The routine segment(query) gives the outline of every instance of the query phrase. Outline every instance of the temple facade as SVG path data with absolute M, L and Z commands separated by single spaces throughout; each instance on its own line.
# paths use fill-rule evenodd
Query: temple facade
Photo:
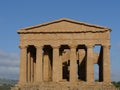
M 20 50 L 20 77 L 18 85 L 19 88 L 29 88 L 28 90 L 33 86 L 35 88 L 30 90 L 46 90 L 49 84 L 49 90 L 71 90 L 66 88 L 69 86 L 71 89 L 73 85 L 78 85 L 75 90 L 80 90 L 81 83 L 88 84 L 98 83 L 107 84 L 107 85 L 111 83 L 110 74 L 110 35 L 111 29 L 110 29 L 106 27 L 95 25 L 77 21 L 69 19 L 64 18 L 58 20 L 38 25 L 30 27 L 25 28 L 18 30 L 18 34 L 20 35 L 20 46 L 19 44 Z M 98 79 L 96 83 L 94 72 L 94 64 L 98 65 Z M 98 46 L 99 48 L 99 52 L 94 52 L 94 48 Z M 50 85 L 55 87 L 54 88 L 50 87 Z M 56 87 L 58 86 L 59 88 Z

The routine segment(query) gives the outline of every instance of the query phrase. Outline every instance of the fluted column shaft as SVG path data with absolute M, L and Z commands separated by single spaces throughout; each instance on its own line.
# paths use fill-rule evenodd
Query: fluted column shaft
M 28 53 L 28 82 L 31 82 L 31 61 L 30 54 L 30 50 Z
M 34 67 L 33 56 L 31 56 L 31 82 L 35 81 L 34 80 Z
M 77 65 L 76 58 L 77 60 L 76 53 L 76 46 L 70 46 L 71 50 L 70 57 L 70 82 L 75 82 L 77 79 Z
M 110 46 L 106 45 L 103 45 L 103 82 L 111 82 L 110 77 L 110 52 L 109 49 L 110 51 Z
M 27 79 L 27 47 L 25 46 L 20 46 L 20 79 L 19 83 L 22 84 L 26 83 Z
M 43 63 L 43 73 L 44 81 L 49 81 L 49 73 L 50 75 L 49 70 L 49 61 L 50 63 L 49 57 L 47 52 L 45 52 L 43 58 L 44 58 L 43 61 L 44 65 Z
M 59 77 L 59 81 L 62 81 L 62 55 L 60 55 L 59 59 L 60 57 L 59 62 L 59 66 L 58 64 L 59 70 L 59 75 L 58 73 Z
M 53 81 L 54 82 L 58 82 L 59 80 L 59 67 L 58 69 L 59 61 L 59 46 L 53 46 L 53 79 L 52 77 Z
M 42 82 L 43 80 L 43 68 L 42 63 L 43 65 L 42 58 L 43 56 L 42 51 L 43 47 L 41 46 L 36 46 L 37 50 L 36 48 L 37 51 L 36 56 L 36 82 Z
M 86 69 L 86 81 L 89 82 L 93 82 L 94 80 L 94 70 L 93 57 L 93 46 L 91 45 L 87 45 L 87 56 Z

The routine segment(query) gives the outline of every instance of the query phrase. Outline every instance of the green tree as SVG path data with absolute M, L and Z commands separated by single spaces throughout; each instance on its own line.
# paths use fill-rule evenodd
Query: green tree
M 118 82 L 112 82 L 112 83 L 115 87 L 120 88 L 120 81 Z

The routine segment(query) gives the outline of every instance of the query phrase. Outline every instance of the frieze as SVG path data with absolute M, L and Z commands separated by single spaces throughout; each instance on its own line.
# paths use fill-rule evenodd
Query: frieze
M 20 43 L 20 45 L 39 45 L 37 46 L 41 45 L 39 46 L 44 45 L 65 45 L 63 44 L 67 45 L 65 44 L 69 45 L 73 44 L 73 43 L 77 45 L 81 45 L 79 44 L 84 45 L 92 45 L 90 44 L 97 45 L 110 45 L 110 41 L 108 40 L 77 40 L 79 39 L 75 40 L 34 40 L 36 39 L 31 40 L 25 39 L 27 40 L 22 40 Z

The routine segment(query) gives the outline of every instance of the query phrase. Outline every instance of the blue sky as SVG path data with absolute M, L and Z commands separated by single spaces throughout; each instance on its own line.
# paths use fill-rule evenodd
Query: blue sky
M 18 79 L 19 75 L 19 47 L 18 49 L 19 43 L 19 35 L 15 32 L 19 29 L 25 27 L 31 26 L 42 23 L 47 22 L 61 18 L 68 18 L 77 20 L 83 22 L 100 25 L 102 26 L 106 26 L 112 29 L 111 36 L 111 72 L 112 80 L 119 81 L 120 81 L 120 32 L 120 1 L 118 0 L 69 0 L 18 0 L 1 0 L 0 3 L 0 52 L 0 77 L 4 78 L 17 79 Z

